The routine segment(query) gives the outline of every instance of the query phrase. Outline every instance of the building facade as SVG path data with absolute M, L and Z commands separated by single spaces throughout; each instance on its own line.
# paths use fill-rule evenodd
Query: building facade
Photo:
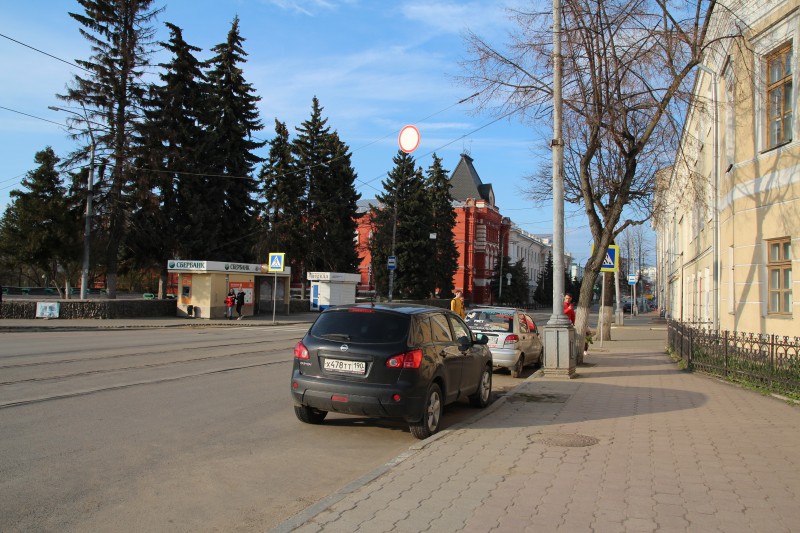
M 699 69 L 676 163 L 657 177 L 654 225 L 657 235 L 658 299 L 670 318 L 703 323 L 722 330 L 797 336 L 800 331 L 800 310 L 797 302 L 800 286 L 793 273 L 800 265 L 800 129 L 797 118 L 798 84 L 792 79 L 799 68 L 794 44 L 800 42 L 800 12 L 796 1 L 782 0 L 768 1 L 738 0 L 724 10 L 718 8 L 708 42 L 714 42 Z
M 508 255 L 512 265 L 522 260 L 528 279 L 529 304 L 533 304 L 533 295 L 538 283 L 539 277 L 546 267 L 548 257 L 552 252 L 552 245 L 548 239 L 526 232 L 515 225 L 511 226 L 509 237 Z
M 502 217 L 496 204 L 491 184 L 483 184 L 473 165 L 471 156 L 462 153 L 460 161 L 450 177 L 451 191 L 456 218 L 453 237 L 458 251 L 458 266 L 453 279 L 454 289 L 462 290 L 469 304 L 485 304 L 492 303 L 490 284 L 495 265 L 501 253 L 508 255 L 509 232 L 511 225 L 509 219 Z M 369 204 L 376 204 L 375 200 L 361 201 L 361 213 L 357 228 L 357 249 L 361 259 L 359 270 L 361 279 L 357 287 L 360 294 L 372 294 L 375 289 L 373 268 L 387 268 L 387 265 L 373 265 L 369 248 L 372 230 Z

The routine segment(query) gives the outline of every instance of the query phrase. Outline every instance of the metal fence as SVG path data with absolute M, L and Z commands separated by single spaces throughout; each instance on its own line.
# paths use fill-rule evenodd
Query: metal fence
M 668 344 L 686 364 L 687 368 L 762 387 L 771 391 L 796 395 L 800 393 L 800 337 L 781 336 L 772 334 L 758 334 L 712 330 L 707 323 L 684 323 L 676 321 L 668 321 Z

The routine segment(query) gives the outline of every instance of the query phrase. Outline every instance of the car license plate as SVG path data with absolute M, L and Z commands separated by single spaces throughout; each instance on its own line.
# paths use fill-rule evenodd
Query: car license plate
M 330 371 L 359 374 L 365 374 L 366 370 L 366 363 L 362 361 L 352 361 L 336 359 L 324 359 L 323 365 L 325 370 Z

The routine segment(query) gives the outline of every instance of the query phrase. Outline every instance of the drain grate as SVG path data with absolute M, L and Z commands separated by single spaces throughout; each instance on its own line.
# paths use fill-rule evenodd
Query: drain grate
M 507 396 L 507 401 L 514 402 L 529 402 L 552 403 L 564 403 L 569 399 L 570 395 L 556 394 L 537 394 L 520 392 Z
M 538 434 L 531 437 L 531 442 L 537 442 L 548 446 L 567 447 L 585 447 L 594 445 L 600 442 L 598 438 L 577 434 Z

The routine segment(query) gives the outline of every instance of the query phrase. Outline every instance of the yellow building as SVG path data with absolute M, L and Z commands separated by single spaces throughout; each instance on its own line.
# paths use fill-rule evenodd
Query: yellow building
M 671 318 L 688 322 L 703 322 L 713 328 L 732 331 L 800 336 L 799 284 L 792 271 L 800 266 L 800 129 L 797 118 L 798 83 L 793 80 L 799 67 L 794 45 L 800 42 L 800 11 L 797 0 L 740 0 L 715 13 L 715 24 L 706 42 L 712 43 L 699 70 L 675 163 L 659 175 L 655 194 L 659 302 Z

